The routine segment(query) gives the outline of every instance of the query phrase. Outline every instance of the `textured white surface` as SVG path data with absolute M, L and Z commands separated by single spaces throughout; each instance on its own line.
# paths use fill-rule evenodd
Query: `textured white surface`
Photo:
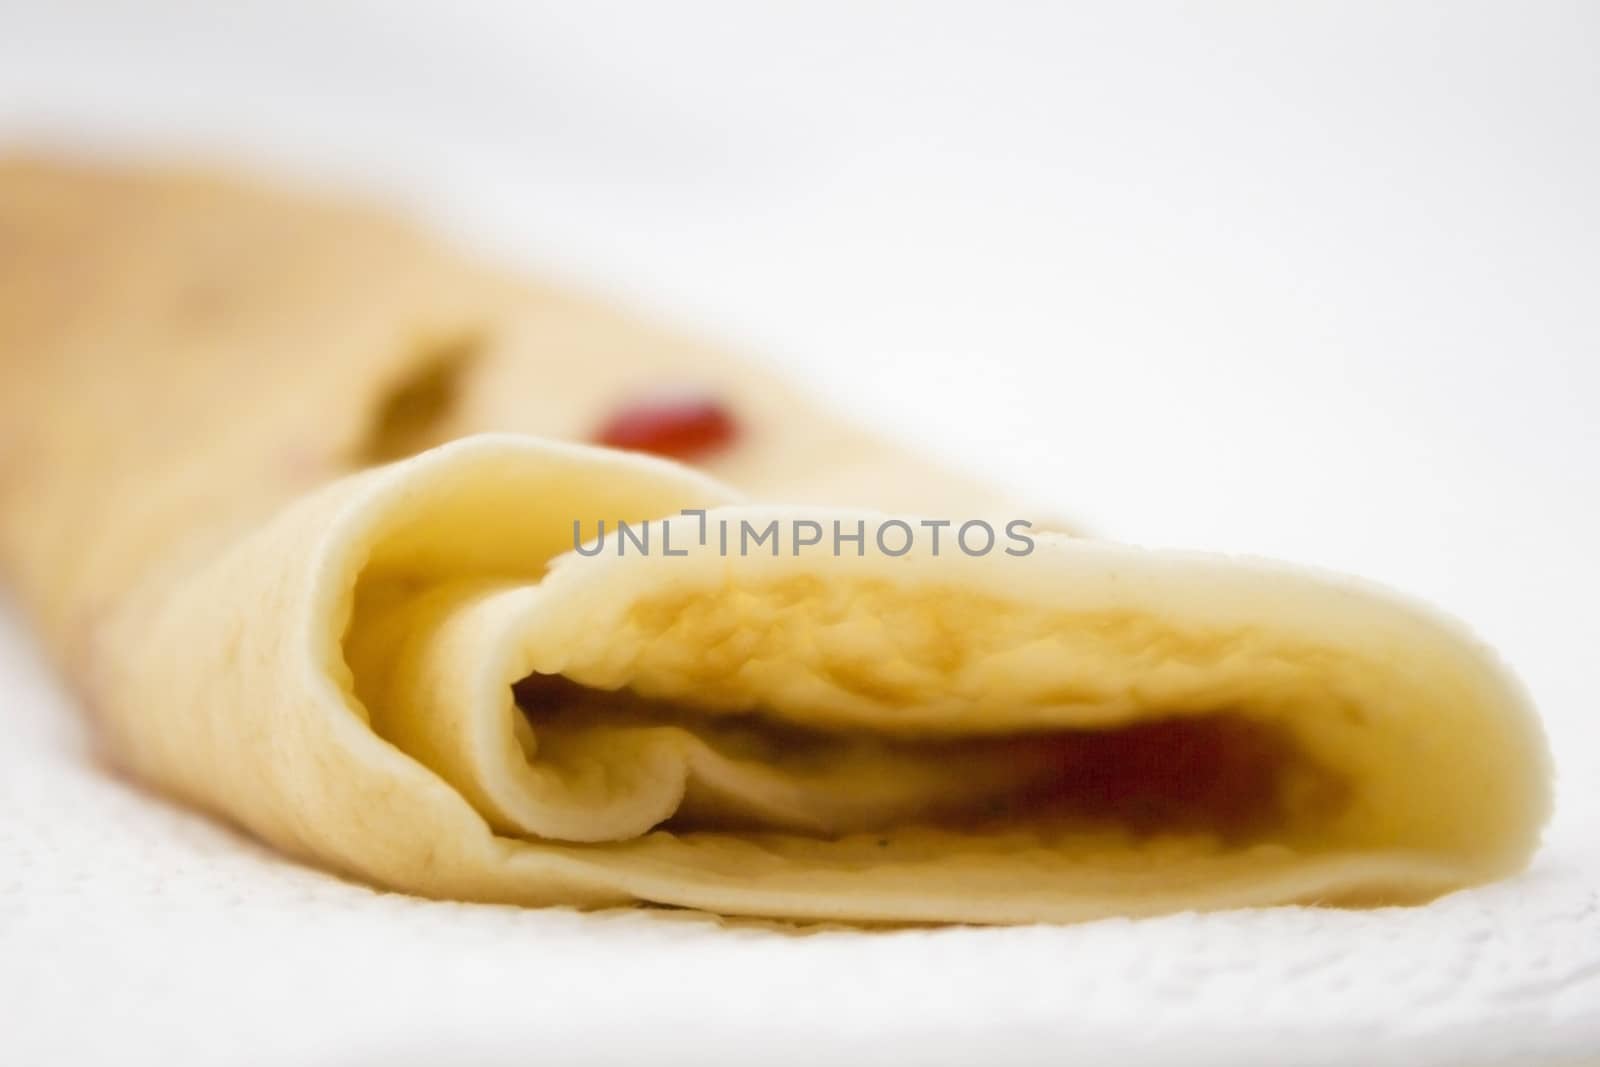
M 661 910 L 589 914 L 429 902 L 373 892 L 288 863 L 210 823 L 139 794 L 95 767 L 67 706 L 13 631 L 4 635 L 8 743 L 0 754 L 0 1002 L 6 1022 L 0 1050 L 11 1063 L 619 1063 L 659 1057 L 669 1063 L 825 1062 L 831 1056 L 957 1064 L 1008 1062 L 1340 1063 L 1560 1062 L 1600 1046 L 1600 898 L 1593 886 L 1596 856 L 1573 849 L 1546 855 L 1528 877 L 1451 897 L 1424 909 L 1359 912 L 1293 908 L 1051 928 L 800 933 Z
M 1593 677 L 1600 570 L 1600 319 L 1600 77 L 1592 57 L 1600 20 L 1591 4 L 1287 5 L 1255 16 L 1112 6 L 1097 15 L 971 7 L 771 7 L 585 5 L 582 13 L 463 1 L 438 11 L 344 0 L 324 6 L 0 3 L 0 136 L 234 152 L 390 189 L 507 253 L 563 267 L 787 362 L 838 403 L 1115 532 L 1150 542 L 1266 553 L 1346 569 L 1401 586 L 1468 618 L 1522 672 L 1546 718 L 1561 771 L 1556 820 L 1527 876 L 1415 909 L 1357 912 L 1284 909 L 1049 929 L 786 933 L 659 911 L 592 915 L 430 903 L 372 893 L 291 864 L 105 774 L 16 619 L 0 623 L 0 1061 L 24 1063 L 430 1063 L 617 1062 L 648 1053 L 671 1062 L 914 1058 L 927 1062 L 1575 1062 L 1600 1057 L 1600 732 Z

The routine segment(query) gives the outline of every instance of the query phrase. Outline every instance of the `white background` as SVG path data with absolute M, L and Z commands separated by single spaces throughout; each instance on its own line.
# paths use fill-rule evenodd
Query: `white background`
M 1336 1061 L 1376 1050 L 1400 1063 L 1600 1054 L 1600 746 L 1594 677 L 1600 585 L 1600 4 L 736 4 L 22 3 L 0 0 L 0 142 L 222 157 L 385 194 L 493 253 L 575 279 L 777 362 L 843 408 L 1126 540 L 1277 555 L 1377 577 L 1462 614 L 1519 669 L 1543 710 L 1560 766 L 1559 810 L 1529 875 L 1411 912 L 1276 911 L 1034 930 L 788 935 L 661 913 L 594 915 L 431 904 L 380 896 L 296 867 L 105 777 L 14 618 L 0 632 L 0 1055 L 19 1042 L 32 1062 L 430 1062 L 461 1042 L 472 1059 L 608 1063 L 630 1051 L 684 1062 L 821 1056 L 947 1062 L 1095 1057 L 1227 1062 Z

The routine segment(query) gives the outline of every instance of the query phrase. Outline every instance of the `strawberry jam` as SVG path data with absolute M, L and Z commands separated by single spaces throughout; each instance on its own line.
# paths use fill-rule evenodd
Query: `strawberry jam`
M 664 393 L 641 398 L 620 408 L 598 430 L 591 439 L 596 443 L 615 448 L 644 452 L 681 460 L 704 458 L 728 447 L 738 435 L 737 423 L 723 405 L 708 395 L 697 393 Z

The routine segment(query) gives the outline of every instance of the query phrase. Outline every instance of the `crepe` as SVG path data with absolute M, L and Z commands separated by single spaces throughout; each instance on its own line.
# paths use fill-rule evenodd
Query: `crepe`
M 660 904 L 794 920 L 1023 923 L 1286 903 L 1411 903 L 1520 869 L 1549 810 L 1547 750 L 1534 713 L 1512 675 L 1458 624 L 1383 588 L 1282 564 L 1135 548 L 1055 533 L 994 493 L 833 418 L 761 370 L 588 301 L 474 264 L 377 211 L 204 174 L 12 160 L 0 167 L 0 562 L 117 764 L 154 787 L 227 818 L 290 854 L 380 886 L 428 896 L 539 905 Z M 641 388 L 693 388 L 736 415 L 738 436 L 695 466 L 586 442 Z

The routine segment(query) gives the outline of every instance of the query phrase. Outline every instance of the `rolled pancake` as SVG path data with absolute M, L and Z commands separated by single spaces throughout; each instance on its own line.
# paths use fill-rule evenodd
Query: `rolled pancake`
M 1453 622 L 1381 588 L 1280 564 L 1141 549 L 1036 531 L 1025 554 L 932 543 L 924 518 L 999 514 L 999 498 L 798 402 L 759 371 L 572 298 L 474 267 L 382 216 L 213 178 L 16 162 L 0 171 L 0 322 L 6 378 L 0 555 L 114 758 L 143 780 L 236 822 L 285 851 L 377 885 L 443 898 L 592 906 L 644 901 L 739 915 L 866 921 L 1056 921 L 1279 903 L 1408 903 L 1518 870 L 1532 852 L 1549 805 L 1545 742 L 1520 687 L 1494 656 Z M 751 432 L 706 469 L 579 443 L 629 384 L 652 378 L 715 388 Z M 915 533 L 903 555 L 882 552 L 872 533 L 897 519 Z M 778 535 L 726 553 L 713 532 L 730 526 Z M 652 541 L 652 552 L 615 537 L 619 520 Z M 820 546 L 795 545 L 802 521 L 827 531 Z M 861 511 L 875 490 L 901 512 Z

